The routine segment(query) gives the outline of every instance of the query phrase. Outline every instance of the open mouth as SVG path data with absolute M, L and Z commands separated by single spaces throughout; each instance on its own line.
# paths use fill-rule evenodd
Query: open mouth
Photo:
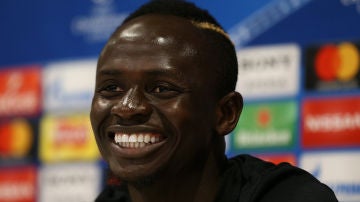
M 164 140 L 165 139 L 162 135 L 158 134 L 150 133 L 134 133 L 130 134 L 115 132 L 117 133 L 110 133 L 110 137 L 113 141 L 113 142 L 121 147 L 126 148 L 134 149 L 138 148 L 142 148 L 150 145 L 158 143 Z

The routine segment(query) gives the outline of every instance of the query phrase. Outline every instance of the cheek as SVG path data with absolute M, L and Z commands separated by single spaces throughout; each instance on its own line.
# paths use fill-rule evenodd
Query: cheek
M 175 126 L 180 122 L 184 120 L 191 119 L 192 112 L 194 108 L 194 107 L 189 99 L 185 98 L 180 98 L 175 100 L 164 103 L 162 103 L 157 105 L 161 112 L 163 112 L 165 117 L 172 121 Z
M 90 117 L 91 123 L 95 134 L 97 134 L 100 126 L 104 119 L 110 115 L 111 105 L 112 107 L 111 102 L 110 102 L 106 100 L 95 97 L 94 97 L 91 108 Z
M 102 144 L 101 131 L 102 124 L 106 119 L 110 113 L 111 105 L 109 101 L 104 100 L 94 97 L 92 102 L 90 114 L 90 119 L 94 135 L 100 152 L 104 159 L 108 156 L 107 151 L 107 150 L 103 148 Z
M 162 106 L 164 111 L 169 114 L 173 114 L 186 115 L 188 106 L 187 108 L 186 103 L 187 103 L 186 99 L 182 98 L 184 99 L 178 99 L 173 102 L 163 103 L 159 106 Z
M 211 137 L 212 137 L 210 117 L 208 116 L 207 107 L 197 103 L 196 101 L 189 99 L 183 99 L 171 104 L 162 105 L 161 111 L 163 112 L 164 116 L 171 126 L 175 134 L 174 136 L 176 143 L 174 146 L 174 152 L 172 157 L 174 165 L 180 170 L 185 168 L 193 167 L 193 165 L 203 161 L 211 149 Z
M 203 103 L 198 104 L 198 102 L 187 98 L 181 98 L 183 99 L 178 99 L 174 102 L 164 103 L 160 106 L 160 110 L 166 118 L 178 133 L 185 135 L 184 133 L 198 133 L 205 129 L 209 127 L 209 118 L 207 110 Z M 199 136 L 199 134 L 196 135 Z

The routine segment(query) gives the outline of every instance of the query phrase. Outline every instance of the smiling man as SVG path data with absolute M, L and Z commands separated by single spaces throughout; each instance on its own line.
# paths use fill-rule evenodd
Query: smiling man
M 181 1 L 156 1 L 150 2 L 131 14 L 112 35 L 101 53 L 98 62 L 95 93 L 93 99 L 91 114 L 91 121 L 99 149 L 114 176 L 121 180 L 121 184 L 109 186 L 100 194 L 97 201 L 172 202 L 197 201 L 201 202 L 214 201 L 225 202 L 278 201 L 337 201 L 332 191 L 303 170 L 284 164 L 277 166 L 244 154 L 228 160 L 225 154 L 225 145 L 224 136 L 230 133 L 236 125 L 242 109 L 242 97 L 238 92 L 234 91 L 237 77 L 237 62 L 235 49 L 229 38 L 218 23 L 205 11 L 198 8 L 193 4 Z

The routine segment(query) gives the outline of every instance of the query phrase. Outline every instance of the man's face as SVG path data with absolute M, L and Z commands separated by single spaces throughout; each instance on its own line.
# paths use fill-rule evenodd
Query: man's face
M 204 47 L 205 42 L 201 31 L 194 27 L 184 19 L 171 16 L 147 15 L 135 19 L 122 26 L 109 41 L 99 60 L 96 79 L 96 84 L 91 113 L 91 122 L 100 151 L 114 173 L 122 179 L 131 181 L 145 178 L 154 175 L 158 176 L 170 174 L 175 175 L 182 172 L 190 172 L 200 166 L 206 159 L 209 152 L 213 149 L 212 140 L 214 134 L 216 97 L 214 92 L 215 86 L 215 74 L 210 61 L 203 60 L 209 56 Z

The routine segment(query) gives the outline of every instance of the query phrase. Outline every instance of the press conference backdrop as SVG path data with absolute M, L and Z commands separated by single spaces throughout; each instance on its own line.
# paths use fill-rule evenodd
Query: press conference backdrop
M 193 0 L 196 4 L 209 10 L 219 21 L 229 33 L 237 49 L 239 68 L 237 89 L 245 98 L 245 107 L 237 127 L 227 138 L 227 156 L 242 153 L 249 153 L 275 163 L 286 161 L 305 169 L 332 188 L 341 202 L 360 202 L 360 75 L 359 71 L 360 25 L 360 0 L 297 0 L 217 1 Z M 89 121 L 89 109 L 94 86 L 96 59 L 110 34 L 128 14 L 146 0 L 79 0 L 73 1 L 49 0 L 1 0 L 0 8 L 0 202 L 64 202 L 93 201 L 104 184 L 104 171 L 106 166 L 98 153 Z

